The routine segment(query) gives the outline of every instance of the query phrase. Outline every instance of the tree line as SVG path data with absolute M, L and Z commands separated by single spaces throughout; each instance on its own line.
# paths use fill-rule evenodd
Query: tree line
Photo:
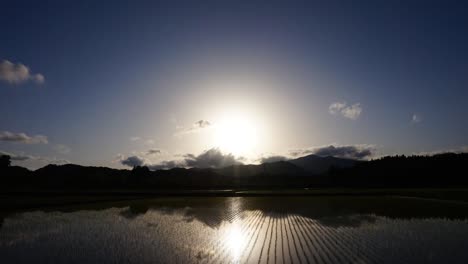
M 468 186 L 468 154 L 464 153 L 459 154 L 447 153 L 430 156 L 390 156 L 368 161 L 356 162 L 352 167 L 342 167 L 330 165 L 327 171 L 319 174 L 315 174 L 288 161 L 282 161 L 257 165 L 235 165 L 219 169 L 207 168 L 176 168 L 168 170 L 151 171 L 148 167 L 142 166 L 135 167 L 131 170 L 102 167 L 93 167 L 70 164 L 62 165 L 49 165 L 33 171 L 17 166 L 11 166 L 11 158 L 6 155 L 0 156 L 0 173 L 1 191 L 29 190 L 121 190 L 134 189 L 157 190 L 198 189 L 216 189 L 251 188 L 260 189 L 267 188 L 343 187 L 385 188 L 390 187 L 455 187 Z

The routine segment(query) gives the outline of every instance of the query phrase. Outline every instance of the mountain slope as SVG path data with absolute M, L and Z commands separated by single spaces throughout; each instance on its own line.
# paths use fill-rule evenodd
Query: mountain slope
M 256 165 L 235 165 L 214 170 L 221 175 L 232 177 L 249 177 L 257 175 L 303 175 L 305 170 L 289 162 L 285 161 L 279 161 L 277 162 L 267 163 Z
M 315 174 L 321 174 L 327 172 L 331 167 L 340 168 L 348 168 L 352 167 L 360 161 L 355 160 L 340 158 L 333 157 L 331 156 L 323 157 L 315 155 L 306 156 L 291 160 L 287 161 L 301 168 L 310 173 Z

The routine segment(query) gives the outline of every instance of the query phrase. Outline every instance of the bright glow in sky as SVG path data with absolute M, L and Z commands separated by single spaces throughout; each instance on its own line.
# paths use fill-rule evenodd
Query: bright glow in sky
M 252 154 L 257 148 L 263 135 L 259 127 L 259 123 L 255 121 L 255 117 L 252 114 L 239 112 L 232 112 L 222 115 L 220 123 L 216 124 L 215 131 L 214 145 L 219 147 L 222 151 L 231 153 L 237 156 L 251 156 Z

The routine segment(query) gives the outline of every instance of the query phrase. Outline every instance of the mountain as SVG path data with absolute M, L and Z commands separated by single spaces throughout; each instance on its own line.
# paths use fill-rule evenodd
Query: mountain
M 323 157 L 311 154 L 313 155 L 310 155 L 291 160 L 288 160 L 288 162 L 298 167 L 303 169 L 311 174 L 322 174 L 327 172 L 332 167 L 341 169 L 348 168 L 352 167 L 360 161 L 350 159 L 338 158 L 330 156 Z
M 0 168 L 0 192 L 7 192 L 15 190 L 115 190 L 138 189 L 150 190 L 205 189 L 240 189 L 330 187 L 440 187 L 444 186 L 453 187 L 468 186 L 468 154 L 464 153 L 457 154 L 451 153 L 428 156 L 400 156 L 386 157 L 369 161 L 360 161 L 331 157 L 323 157 L 311 155 L 287 161 L 283 161 L 253 165 L 237 165 L 221 168 L 175 168 L 167 170 L 150 171 L 148 167 L 136 167 L 131 170 L 122 170 L 103 167 L 89 167 L 71 164 L 63 165 L 48 165 L 40 169 L 32 171 L 16 166 L 10 166 L 8 161 Z
M 250 177 L 258 175 L 302 175 L 306 172 L 304 169 L 291 163 L 287 161 L 277 161 L 279 162 L 265 163 L 258 165 L 235 165 L 222 168 L 216 169 L 215 170 L 218 174 L 229 177 Z
M 323 174 L 328 172 L 330 168 L 343 169 L 352 167 L 361 161 L 356 160 L 332 157 L 332 156 L 323 157 L 315 155 L 310 155 L 290 160 L 259 164 L 260 165 L 235 165 L 223 168 L 215 169 L 216 173 L 231 177 L 251 177 L 257 175 L 286 175 L 307 176 Z

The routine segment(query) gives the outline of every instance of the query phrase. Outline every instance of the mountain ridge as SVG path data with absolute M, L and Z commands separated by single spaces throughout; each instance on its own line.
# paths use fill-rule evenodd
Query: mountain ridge
M 468 153 L 447 153 L 430 156 L 399 156 L 385 157 L 368 161 L 362 161 L 330 157 L 323 157 L 312 155 L 286 161 L 280 161 L 255 165 L 236 165 L 220 168 L 176 168 L 152 171 L 147 167 L 134 167 L 132 170 L 85 166 L 72 164 L 60 165 L 48 165 L 35 171 L 31 171 L 21 167 L 5 165 L 0 166 L 0 190 L 80 190 L 103 189 L 156 189 L 161 190 L 194 189 L 273 188 L 343 187 L 403 187 L 438 186 L 468 186 Z

